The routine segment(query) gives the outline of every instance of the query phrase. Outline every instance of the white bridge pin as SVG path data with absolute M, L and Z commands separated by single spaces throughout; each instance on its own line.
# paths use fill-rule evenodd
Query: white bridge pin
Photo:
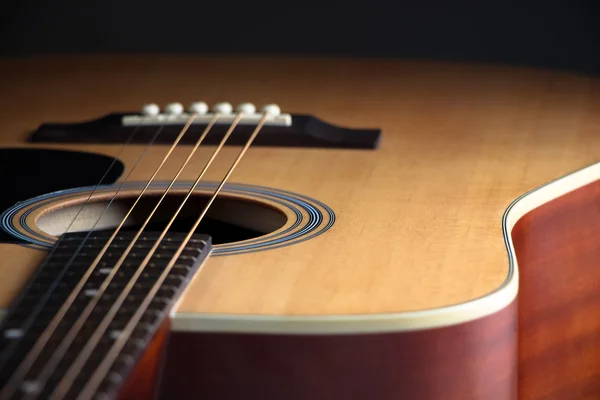
M 183 113 L 184 109 L 183 105 L 180 103 L 175 103 L 170 103 L 166 105 L 165 110 L 166 113 L 175 116 L 181 115 Z
M 276 117 L 280 115 L 281 113 L 280 107 L 278 105 L 274 104 L 268 104 L 264 106 L 263 105 L 262 112 L 270 115 Z
M 254 115 L 256 112 L 256 107 L 251 103 L 246 102 L 248 103 L 242 103 L 238 105 L 237 110 L 238 113 L 243 113 L 246 115 Z
M 250 102 L 240 102 L 234 106 L 229 102 L 219 102 L 209 106 L 206 102 L 192 102 L 184 108 L 181 103 L 174 102 L 168 104 L 162 109 L 157 105 L 152 103 L 143 105 L 141 114 L 123 116 L 122 121 L 123 126 L 145 126 L 172 125 L 181 125 L 189 121 L 189 116 L 195 116 L 196 120 L 191 122 L 202 124 L 211 121 L 218 116 L 217 124 L 230 124 L 236 120 L 243 125 L 249 125 L 258 124 L 262 119 L 266 125 L 288 127 L 292 126 L 292 114 L 283 113 L 277 104 L 267 104 L 260 106 Z
M 190 106 L 188 110 L 190 113 L 195 113 L 199 115 L 203 115 L 207 113 L 209 109 L 208 105 L 204 102 L 195 102 L 190 105 Z
M 152 117 L 157 116 L 160 112 L 160 107 L 156 104 L 147 104 L 142 107 L 142 114 L 146 116 L 150 116 Z
M 227 102 L 222 102 L 214 105 L 213 110 L 214 113 L 218 113 L 226 115 L 228 115 L 232 113 L 233 108 L 231 104 Z

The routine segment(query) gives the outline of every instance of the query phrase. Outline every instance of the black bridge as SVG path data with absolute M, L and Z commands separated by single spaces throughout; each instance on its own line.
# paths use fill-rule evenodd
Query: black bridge
M 377 129 L 354 129 L 335 126 L 308 115 L 293 115 L 291 126 L 264 125 L 252 146 L 291 147 L 356 149 L 377 149 L 380 139 L 381 131 Z M 135 113 L 111 114 L 96 120 L 74 124 L 44 123 L 30 135 L 30 142 L 47 143 L 125 143 L 135 131 L 130 143 L 148 143 L 157 133 L 159 126 L 140 126 L 136 128 L 123 125 L 122 118 L 127 115 L 135 115 Z M 230 146 L 243 146 L 256 126 L 241 123 L 234 130 L 226 144 Z M 185 124 L 163 125 L 154 143 L 171 145 Z M 229 126 L 228 124 L 215 124 L 203 142 L 203 145 L 216 145 L 221 141 Z M 205 129 L 208 124 L 194 122 L 179 143 L 186 144 L 194 144 Z

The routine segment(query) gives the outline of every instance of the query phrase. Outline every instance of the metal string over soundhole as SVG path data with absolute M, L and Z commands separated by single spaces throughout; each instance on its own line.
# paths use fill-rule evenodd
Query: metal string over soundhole
M 36 297 L 37 301 L 29 311 L 28 318 L 20 323 L 17 330 L 20 334 L 24 335 L 34 328 L 34 324 L 39 322 L 38 316 L 47 305 L 49 301 L 56 300 L 55 289 L 63 277 L 67 274 L 75 259 L 82 249 L 94 229 L 93 227 L 81 241 L 80 244 L 67 261 L 63 263 L 53 276 L 54 280 L 47 285 L 45 291 Z M 19 364 L 15 371 L 9 370 L 10 378 L 0 390 L 0 399 L 9 398 L 14 391 L 24 375 L 29 369 L 31 365 L 46 344 L 49 336 L 55 327 L 49 331 L 47 327 L 29 351 L 24 361 Z M 86 205 L 94 195 L 117 160 L 132 141 L 137 132 L 137 127 L 132 132 L 120 150 L 117 156 L 81 206 L 68 226 L 67 231 L 72 227 Z M 160 125 L 141 154 L 133 165 L 130 171 L 110 200 L 101 214 L 94 223 L 94 228 L 102 218 L 131 174 L 162 131 L 162 127 Z M 0 373 L 8 366 L 12 369 L 15 364 L 8 362 L 18 348 L 19 342 L 15 340 L 2 347 L 2 353 L 0 357 Z M 47 265 L 54 253 L 55 248 L 53 248 L 33 279 L 38 278 Z M 6 321 L 13 317 L 14 307 L 9 312 L 0 329 L 6 330 Z M 56 313 L 59 314 L 64 312 L 64 308 L 68 307 L 69 299 L 60 303 L 64 306 Z M 61 317 L 56 315 L 51 323 L 57 324 Z M 24 384 L 25 394 L 30 386 Z M 23 300 L 18 298 L 17 303 Z M 33 389 L 38 388 L 34 385 Z
M 128 213 L 112 235 L 108 239 L 77 286 L 36 342 L 33 348 L 20 364 L 8 385 L 4 389 L 2 394 L 6 399 L 16 390 L 19 383 L 27 398 L 37 398 L 43 391 L 56 366 L 64 362 L 66 352 L 79 336 L 80 332 L 100 300 L 106 298 L 107 288 L 114 278 L 124 276 L 118 272 L 126 258 L 135 255 L 132 250 L 148 222 L 156 210 L 156 207 L 145 223 L 129 244 L 111 270 L 103 260 L 115 239 L 120 237 L 120 229 L 130 213 Z M 54 391 L 51 398 L 62 398 L 72 388 L 80 369 L 89 361 L 93 351 L 103 338 L 105 333 L 134 287 L 136 281 L 142 274 L 152 258 L 160 247 L 162 241 L 169 233 L 169 228 L 191 193 L 199 182 L 237 124 L 247 112 L 254 112 L 254 108 L 246 104 L 239 107 L 234 122 L 206 165 L 188 194 L 168 225 L 158 238 L 105 317 L 81 350 Z M 255 130 L 201 214 L 196 223 L 166 267 L 165 273 L 161 274 L 160 281 L 152 287 L 151 293 L 146 296 L 141 308 L 136 313 L 125 331 L 127 338 L 131 335 L 150 303 L 181 256 L 187 243 L 192 239 L 193 233 L 236 166 L 266 121 L 279 115 L 279 107 L 270 105 L 265 107 Z M 40 372 L 34 374 L 35 379 L 23 381 L 24 376 L 29 374 L 32 364 L 37 361 L 42 350 L 56 330 L 57 326 L 64 321 L 66 312 L 72 310 L 75 299 L 82 295 L 85 298 L 91 296 L 91 300 L 73 324 L 49 359 L 43 366 Z M 86 387 L 88 395 L 93 394 L 110 369 L 111 363 L 102 363 Z M 227 103 L 218 105 L 209 125 L 171 183 L 174 183 L 182 170 L 190 159 L 214 123 L 219 117 L 219 110 L 228 112 Z M 138 201 L 197 115 L 193 114 L 144 189 L 139 195 Z M 104 272 L 108 274 L 100 288 L 84 289 L 85 282 L 91 277 L 95 277 Z M 112 347 L 111 358 L 112 362 L 122 349 L 123 343 Z M 181 107 L 170 106 L 169 111 L 176 114 L 181 111 Z M 137 204 L 137 199 L 129 211 Z M 169 192 L 170 186 L 164 193 Z M 114 333 L 109 336 L 114 338 Z
M 115 342 L 106 356 L 96 370 L 93 376 L 87 383 L 78 397 L 82 399 L 91 397 L 109 374 L 111 367 L 145 312 L 155 297 L 164 281 L 182 253 L 216 197 L 248 149 L 268 118 L 279 112 L 278 109 L 264 112 L 256 128 L 239 154 L 191 229 L 150 292 L 145 298 L 133 317 L 129 322 L 122 334 Z M 98 341 L 132 288 L 134 280 L 132 279 L 99 326 L 91 340 L 78 356 L 57 387 L 50 399 L 57 398 L 68 390 L 76 379 L 78 370 L 85 364 L 95 345 Z M 243 111 L 239 111 L 234 123 L 221 142 L 211 158 L 190 189 L 182 203 L 169 222 L 149 254 L 142 262 L 134 277 L 143 271 L 157 247 L 169 230 L 172 224 L 208 168 L 243 115 Z
M 119 234 L 125 222 L 163 166 L 189 127 L 193 116 L 184 127 L 149 180 L 140 193 L 128 212 L 112 234 L 105 243 L 76 287 L 37 341 L 33 350 L 23 362 L 17 372 L 22 375 L 28 371 L 42 350 L 45 343 L 49 340 L 83 288 L 84 283 L 89 279 L 93 271 L 106 253 L 115 239 Z M 152 212 L 140 230 L 125 250 L 110 273 L 95 292 L 92 298 L 60 342 L 51 356 L 35 379 L 35 385 L 26 385 L 31 389 L 27 394 L 27 398 L 37 398 L 44 388 L 47 380 L 68 350 L 71 344 L 79 333 L 83 325 L 100 299 L 124 260 L 135 244 L 152 215 Z M 167 189 L 153 211 L 157 208 L 169 189 Z M 196 150 L 196 145 L 191 154 Z M 203 139 L 204 135 L 199 140 Z
M 189 122 L 184 127 L 154 173 L 140 193 L 128 212 L 115 230 L 75 288 L 35 343 L 32 349 L 21 363 L 8 383 L 0 393 L 0 399 L 8 398 L 17 388 L 16 386 L 30 369 L 44 348 L 62 320 L 81 291 L 83 286 L 110 246 L 112 242 L 119 233 L 125 222 L 183 136 L 189 127 Z M 82 318 L 78 319 L 58 346 L 49 361 L 31 385 L 28 381 L 21 389 L 30 398 L 37 398 L 46 384 L 46 379 L 52 372 L 53 366 L 60 360 L 79 331 L 87 315 Z M 104 291 L 100 291 L 94 296 L 82 314 L 89 314 Z M 107 279 L 101 288 L 104 289 L 111 280 Z M 81 246 L 85 243 L 85 238 Z
M 132 333 L 159 290 L 162 284 L 184 250 L 187 244 L 227 180 L 235 169 L 268 118 L 280 110 L 271 108 L 271 112 L 266 109 L 253 133 L 238 155 L 213 195 L 207 203 L 193 226 L 180 246 L 177 250 L 151 291 L 144 299 L 142 303 L 120 337 L 116 340 L 112 347 L 82 391 L 78 398 L 84 399 L 93 395 L 110 372 L 111 367 L 125 345 L 127 339 Z M 176 211 L 157 241 L 155 247 L 167 233 L 185 203 L 189 198 L 212 162 L 243 115 L 243 111 L 238 111 L 238 117 L 215 151 L 213 155 L 188 192 L 180 207 Z M 54 392 L 61 393 L 73 384 L 76 378 L 78 364 L 83 365 L 86 360 L 86 354 L 82 351 Z M 126 296 L 121 295 L 117 300 L 102 323 L 97 331 L 98 335 L 92 339 L 97 340 L 101 337 L 102 332 L 110 322 L 110 318 L 116 313 Z M 140 273 L 149 261 L 148 255 L 135 273 Z M 132 280 L 127 286 L 126 291 L 131 290 Z M 88 346 L 91 350 L 94 346 Z M 153 248 L 152 252 L 157 249 Z

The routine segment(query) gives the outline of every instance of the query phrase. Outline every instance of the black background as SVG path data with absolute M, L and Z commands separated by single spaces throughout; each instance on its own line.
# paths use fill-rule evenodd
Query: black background
M 161 1 L 77 0 L 5 0 L 0 13 L 0 50 L 3 55 L 17 55 L 37 53 L 124 52 L 147 53 L 227 53 L 292 54 L 409 58 L 491 62 L 570 69 L 591 73 L 600 73 L 600 3 L 592 1 L 523 1 L 519 2 L 447 0 L 370 2 L 362 0 L 309 2 L 287 1 L 278 2 L 165 0 Z

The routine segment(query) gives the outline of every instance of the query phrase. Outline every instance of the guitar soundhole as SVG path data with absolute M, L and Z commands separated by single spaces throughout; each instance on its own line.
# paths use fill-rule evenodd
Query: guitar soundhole
M 287 221 L 286 213 L 261 202 L 229 196 L 219 196 L 213 203 L 196 232 L 212 235 L 214 244 L 224 244 L 247 240 L 266 235 L 283 227 Z M 86 202 L 87 197 L 66 203 L 55 205 L 43 212 L 36 221 L 37 228 L 49 235 L 58 237 L 67 231 L 74 232 L 114 230 L 126 216 L 137 198 L 135 193 L 118 196 L 108 207 L 110 196 L 98 196 Z M 209 194 L 200 193 L 190 196 L 169 231 L 188 233 L 209 199 Z M 184 199 L 185 193 L 179 192 L 166 195 L 144 230 L 151 231 L 162 231 Z M 144 195 L 127 218 L 122 230 L 127 231 L 138 231 L 163 194 L 158 192 Z
M 334 211 L 324 203 L 304 195 L 268 187 L 239 184 L 226 184 L 195 233 L 211 235 L 213 244 L 211 257 L 230 255 L 269 250 L 310 240 L 328 231 L 333 225 L 336 219 Z M 126 216 L 144 186 L 145 182 L 129 182 L 120 188 L 115 185 L 105 185 L 98 188 L 90 187 L 74 188 L 45 194 L 19 202 L 0 214 L 0 229 L 23 243 L 50 248 L 64 232 L 113 231 Z M 188 200 L 169 232 L 188 232 L 218 186 L 218 182 L 201 182 Z M 162 231 L 191 187 L 192 182 L 179 182 L 171 188 L 146 227 L 147 231 Z M 157 203 L 168 186 L 168 182 L 155 182 L 150 186 L 121 229 L 128 231 L 138 230 Z M 118 195 L 107 209 L 107 205 L 118 190 Z

